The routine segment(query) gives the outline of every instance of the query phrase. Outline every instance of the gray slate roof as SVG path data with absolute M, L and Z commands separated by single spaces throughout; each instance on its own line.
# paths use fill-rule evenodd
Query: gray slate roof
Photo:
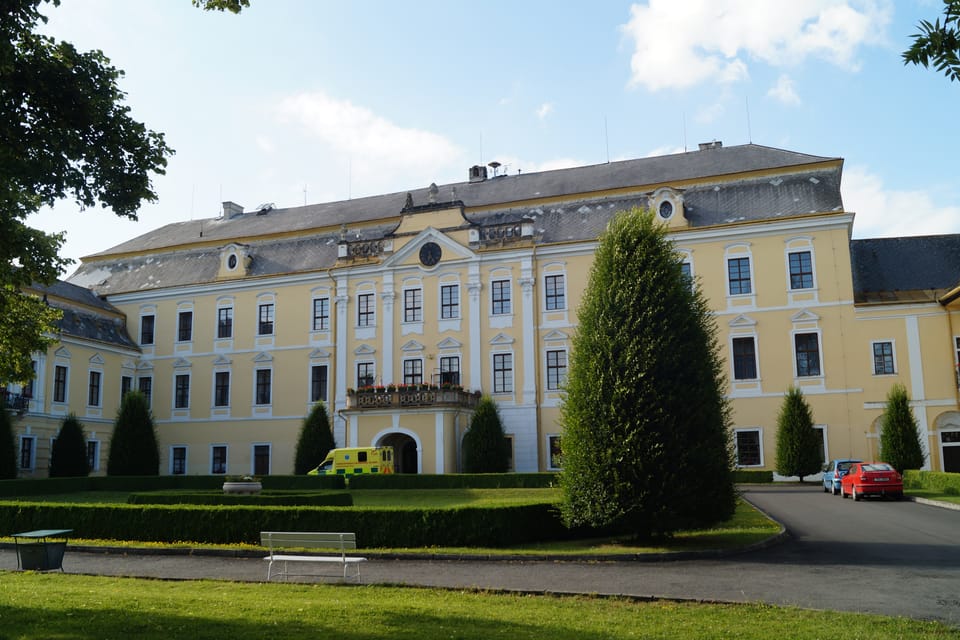
M 34 284 L 31 288 L 45 296 L 50 305 L 62 310 L 63 314 L 58 326 L 61 333 L 72 337 L 104 343 L 139 351 L 139 348 L 127 333 L 124 317 L 115 307 L 89 289 L 65 281 L 58 281 L 50 285 Z M 93 308 L 93 310 L 75 306 L 75 303 Z
M 439 186 L 438 201 L 462 201 L 467 208 L 481 207 L 576 194 L 595 192 L 625 187 L 685 181 L 759 170 L 783 168 L 838 159 L 804 154 L 751 144 L 548 171 L 499 176 L 479 182 L 462 182 Z M 89 257 L 158 249 L 196 243 L 207 240 L 229 240 L 281 232 L 347 226 L 398 216 L 405 205 L 406 191 L 342 201 L 271 210 L 262 216 L 253 211 L 229 218 L 215 218 L 170 224 Z M 410 190 L 415 206 L 428 203 L 428 186 Z
M 685 215 L 694 227 L 830 211 L 842 210 L 839 167 L 809 168 L 802 165 L 834 160 L 754 145 L 732 147 L 516 176 L 503 176 L 476 183 L 460 183 L 439 188 L 438 200 L 459 200 L 466 208 L 502 204 L 502 208 L 467 213 L 465 223 L 482 227 L 533 219 L 538 244 L 596 239 L 617 211 L 649 204 L 648 194 L 599 197 L 588 194 L 616 188 L 676 183 L 701 177 L 704 181 L 684 191 Z M 219 269 L 220 247 L 239 237 L 247 239 L 253 260 L 248 273 L 252 277 L 311 272 L 335 266 L 341 224 L 347 224 L 351 238 L 380 239 L 395 231 L 395 224 L 374 224 L 380 219 L 396 219 L 407 201 L 405 192 L 347 201 L 273 210 L 262 215 L 252 212 L 229 218 L 171 224 L 97 255 L 106 260 L 86 261 L 69 279 L 76 285 L 93 288 L 102 295 L 213 282 Z M 796 166 L 798 170 L 778 178 L 717 180 L 715 176 Z M 577 198 L 550 205 L 522 206 L 514 203 L 569 193 Z M 414 204 L 429 216 L 426 188 L 413 192 Z M 298 230 L 304 232 L 295 238 L 254 240 L 248 238 Z M 179 250 L 175 247 L 219 238 L 216 246 Z M 108 254 L 149 252 L 146 256 L 110 259 Z
M 850 245 L 855 302 L 882 302 L 896 300 L 932 300 L 960 284 L 960 234 L 851 240 Z

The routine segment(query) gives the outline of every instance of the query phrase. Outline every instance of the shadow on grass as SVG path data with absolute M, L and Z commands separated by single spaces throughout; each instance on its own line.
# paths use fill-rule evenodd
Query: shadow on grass
M 571 629 L 544 620 L 528 623 L 504 621 L 494 617 L 484 618 L 454 614 L 388 611 L 373 615 L 378 622 L 365 628 L 354 628 L 323 620 L 330 603 L 319 601 L 312 611 L 277 611 L 274 620 L 248 621 L 206 617 L 189 613 L 173 614 L 145 611 L 133 613 L 110 608 L 76 607 L 49 613 L 41 609 L 0 606 L 0 620 L 7 630 L 13 630 L 14 636 L 0 631 L 0 640 L 39 640 L 48 638 L 106 640 L 114 639 L 167 640 L 174 638 L 189 638 L 193 640 L 247 640 L 334 638 L 341 640 L 407 639 L 428 640 L 435 638 L 454 638 L 466 640 L 502 637 L 518 640 L 526 638 L 579 639 L 584 638 L 585 629 Z M 614 633 L 599 633 L 593 628 L 589 636 L 598 640 L 612 640 L 619 636 Z M 368 621 L 372 614 L 366 612 L 365 617 Z

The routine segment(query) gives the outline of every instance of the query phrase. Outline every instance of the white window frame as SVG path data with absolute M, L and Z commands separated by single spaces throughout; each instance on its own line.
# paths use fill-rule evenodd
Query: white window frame
M 549 347 L 544 350 L 544 381 L 546 390 L 550 392 L 560 391 L 565 384 L 569 371 L 569 354 L 566 347 L 559 347 L 555 348 Z M 558 374 L 556 384 L 551 385 L 551 376 L 550 353 L 563 353 L 564 363 L 562 367 L 562 374 Z
M 90 472 L 96 472 L 100 470 L 101 444 L 100 440 L 92 438 L 86 440 L 87 451 L 86 451 Z M 91 459 L 90 450 L 92 446 L 94 452 L 92 457 L 93 459 L 91 464 Z
M 34 435 L 24 434 L 19 436 L 17 455 L 17 469 L 24 471 L 34 471 L 36 468 L 37 446 L 37 437 Z M 29 466 L 22 466 L 24 441 L 30 441 Z
M 404 384 L 421 384 L 429 382 L 427 381 L 425 372 L 424 361 L 422 357 L 415 357 L 411 358 L 403 358 L 401 364 L 402 369 L 401 372 L 402 380 Z M 407 382 L 407 364 L 409 363 L 413 364 L 419 362 L 420 368 L 419 374 L 420 380 L 418 383 L 411 382 Z M 411 374 L 413 377 L 415 374 Z
M 763 468 L 765 465 L 764 457 L 763 434 L 763 429 L 760 427 L 733 428 L 733 439 L 736 468 Z M 740 464 L 740 455 L 737 437 L 739 433 L 747 433 L 754 432 L 758 434 L 759 460 L 759 464 Z
M 460 297 L 460 286 L 459 282 L 448 283 L 442 282 L 439 285 L 439 303 L 438 308 L 439 320 L 443 321 L 456 320 L 461 319 L 462 313 L 462 307 Z M 443 294 L 445 288 L 451 288 L 455 290 L 456 314 L 448 317 L 444 317 L 444 301 Z
M 327 402 L 329 396 L 330 374 L 330 367 L 328 363 L 319 362 L 321 363 L 310 363 L 308 383 L 309 384 L 308 395 L 311 403 L 315 403 L 321 401 Z M 313 396 L 314 370 L 322 368 L 326 369 L 326 384 L 321 387 L 321 397 L 315 399 Z
M 360 375 L 359 373 L 361 365 L 369 365 L 372 371 L 371 379 L 369 386 L 372 386 L 376 384 L 376 371 L 377 369 L 375 360 L 357 360 L 354 364 L 354 372 L 356 388 L 359 389 L 369 385 L 360 385 Z
M 549 271 L 543 274 L 543 311 L 546 313 L 552 313 L 565 311 L 569 308 L 567 277 L 565 271 Z M 562 301 L 562 305 L 550 309 L 548 305 L 547 281 L 551 278 L 560 278 L 562 291 L 558 294 Z
M 495 317 L 504 316 L 513 316 L 514 298 L 512 292 L 512 278 L 508 277 L 497 277 L 491 276 L 490 287 L 490 315 Z M 509 308 L 507 311 L 495 312 L 495 289 L 494 285 L 498 283 L 505 283 L 506 290 L 508 297 Z
M 52 402 L 56 404 L 69 404 L 70 396 L 69 392 L 70 382 L 70 366 L 67 364 L 54 363 L 54 369 Z M 62 400 L 58 400 L 56 395 L 57 387 L 57 368 L 61 368 L 65 370 L 64 383 L 64 395 Z
M 170 475 L 187 475 L 189 472 L 189 446 L 185 444 L 178 444 L 169 446 L 169 458 L 168 471 Z M 174 465 L 175 459 L 174 452 L 179 449 L 182 449 L 184 453 L 183 462 L 183 474 L 174 474 Z M 211 469 L 212 467 L 212 456 L 211 458 Z
M 88 369 L 88 380 L 86 398 L 88 408 L 102 408 L 103 404 L 104 380 L 104 373 L 102 368 L 97 367 Z M 90 392 L 92 384 L 93 374 L 99 375 L 96 391 L 97 395 L 95 404 L 90 402 Z
M 516 359 L 513 351 L 495 351 L 490 353 L 491 379 L 491 387 L 494 395 L 504 395 L 515 393 L 516 374 Z M 509 388 L 500 390 L 497 390 L 497 373 L 496 364 L 497 356 L 510 356 L 510 379 Z
M 553 441 L 561 442 L 562 434 L 556 433 L 549 433 L 545 435 L 545 446 L 546 458 L 545 462 L 547 470 L 552 471 L 558 471 L 562 470 L 562 459 L 559 465 L 555 463 L 553 453 Z
M 898 374 L 897 357 L 897 353 L 895 340 L 891 339 L 882 339 L 880 340 L 872 340 L 870 344 L 871 371 L 873 376 L 894 376 Z M 889 344 L 891 349 L 892 365 L 894 371 L 888 372 L 878 372 L 876 368 L 876 361 L 875 350 L 876 346 L 881 344 Z
M 317 295 L 311 298 L 310 312 L 311 312 L 310 324 L 312 332 L 329 332 L 331 323 L 331 299 L 329 295 Z M 320 302 L 325 302 L 326 311 L 326 315 L 317 316 L 317 304 Z M 320 320 L 320 326 L 317 325 L 318 317 Z
M 180 344 L 192 344 L 195 335 L 196 325 L 196 319 L 193 304 L 187 305 L 178 305 L 176 317 L 175 343 Z M 181 339 L 181 316 L 190 313 L 190 337 L 187 339 Z
M 266 442 L 255 442 L 250 444 L 250 475 L 252 476 L 257 475 L 256 468 L 256 451 L 257 447 L 267 447 L 268 451 L 267 457 L 268 461 L 267 465 L 268 469 L 265 475 L 268 475 L 272 473 L 272 443 Z
M 212 399 L 211 406 L 215 409 L 223 409 L 230 408 L 232 401 L 232 385 L 233 381 L 232 370 L 228 368 L 215 368 L 212 373 Z M 221 374 L 227 374 L 226 396 L 226 404 L 218 404 L 217 394 L 218 390 L 217 377 Z
M 761 379 L 759 363 L 759 353 L 758 336 L 753 333 L 743 334 L 730 334 L 729 339 L 730 367 L 730 379 L 732 383 L 749 382 L 754 382 Z M 755 378 L 736 378 L 736 358 L 734 348 L 734 339 L 752 339 L 754 348 L 754 366 L 756 374 Z
M 139 317 L 138 338 L 137 344 L 141 346 L 152 347 L 156 345 L 157 321 L 157 315 L 154 309 L 149 311 L 142 311 Z M 143 321 L 145 317 L 150 317 L 153 319 L 152 338 L 151 342 L 147 343 L 143 342 Z
M 173 375 L 173 379 L 171 404 L 174 411 L 182 411 L 189 410 L 191 405 L 192 375 L 189 371 L 175 371 Z M 181 407 L 177 407 L 177 398 L 178 394 L 177 383 L 177 378 L 180 376 L 187 376 L 187 384 L 186 405 Z
M 795 379 L 803 379 L 807 380 L 825 378 L 825 372 L 824 356 L 821 331 L 818 329 L 812 329 L 804 330 L 800 329 L 791 331 L 791 349 L 793 360 L 793 371 Z M 819 365 L 820 373 L 813 375 L 800 375 L 797 356 L 796 339 L 797 335 L 807 335 L 809 334 L 815 334 L 817 338 L 817 344 Z
M 787 287 L 788 291 L 795 292 L 812 291 L 817 289 L 816 265 L 815 255 L 812 246 L 796 246 L 788 248 L 785 252 L 785 260 L 787 283 Z M 791 270 L 790 257 L 794 254 L 800 254 L 806 253 L 810 254 L 811 284 L 809 287 L 793 287 L 793 275 Z
M 725 269 L 726 291 L 728 297 L 734 298 L 751 296 L 756 294 L 756 280 L 754 274 L 754 261 L 752 255 L 748 254 L 733 254 L 725 256 Z M 748 264 L 748 272 L 750 291 L 744 292 L 743 291 L 736 293 L 732 292 L 732 282 L 730 278 L 730 262 L 735 260 L 747 260 Z
M 263 407 L 272 406 L 274 384 L 273 367 L 255 367 L 253 375 L 253 402 L 254 406 Z M 269 373 L 269 398 L 267 403 L 260 402 L 260 400 L 258 389 L 259 385 L 259 372 L 265 372 Z
M 357 301 L 355 319 L 355 327 L 358 329 L 367 329 L 376 327 L 377 317 L 377 311 L 376 292 L 373 290 L 363 290 L 356 293 Z M 369 296 L 370 303 L 369 310 L 366 315 L 361 316 L 361 300 Z M 361 317 L 366 318 L 366 324 L 361 324 Z
M 210 475 L 227 475 L 229 468 L 229 445 L 225 443 L 216 443 L 210 445 L 209 454 L 209 463 L 208 467 L 210 471 Z M 224 449 L 224 468 L 223 472 L 214 472 L 214 454 L 215 450 L 220 448 Z
M 231 340 L 234 338 L 235 328 L 235 310 L 232 303 L 218 303 L 216 310 L 215 340 Z M 220 335 L 221 321 L 221 312 L 223 312 L 227 310 L 229 317 L 229 335 L 223 336 Z
M 818 425 L 813 425 L 814 429 L 820 432 L 822 443 L 822 450 L 823 458 L 820 463 L 824 464 L 831 459 L 828 444 L 828 440 L 827 425 Z
M 424 315 L 424 298 L 422 286 L 415 286 L 403 287 L 402 292 L 403 306 L 402 310 L 403 316 L 401 321 L 405 324 L 422 324 Z M 407 298 L 409 293 L 411 299 Z M 408 318 L 408 314 L 413 316 Z

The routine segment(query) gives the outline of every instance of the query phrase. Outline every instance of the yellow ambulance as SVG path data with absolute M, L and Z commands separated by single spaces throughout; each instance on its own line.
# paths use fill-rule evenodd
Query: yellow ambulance
M 353 475 L 378 473 L 389 474 L 394 473 L 394 456 L 393 447 L 342 448 L 332 449 L 321 464 L 317 468 L 310 471 L 307 475 Z

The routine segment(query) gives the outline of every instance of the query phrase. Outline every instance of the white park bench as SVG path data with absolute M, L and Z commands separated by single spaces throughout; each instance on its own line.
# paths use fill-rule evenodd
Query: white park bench
M 347 556 L 345 551 L 356 549 L 356 535 L 352 533 L 306 532 L 285 532 L 261 531 L 261 544 L 268 549 L 269 553 L 264 559 L 269 562 L 267 578 L 268 582 L 273 575 L 281 577 L 285 580 L 290 576 L 313 576 L 320 577 L 326 574 L 291 574 L 288 570 L 288 564 L 294 562 L 321 563 L 332 563 L 342 565 L 342 580 L 354 579 L 360 583 L 360 563 L 366 562 L 366 558 Z M 322 549 L 335 551 L 336 555 L 279 553 L 284 549 Z M 355 567 L 355 572 L 347 572 L 350 566 Z M 275 569 L 274 563 L 283 563 Z

